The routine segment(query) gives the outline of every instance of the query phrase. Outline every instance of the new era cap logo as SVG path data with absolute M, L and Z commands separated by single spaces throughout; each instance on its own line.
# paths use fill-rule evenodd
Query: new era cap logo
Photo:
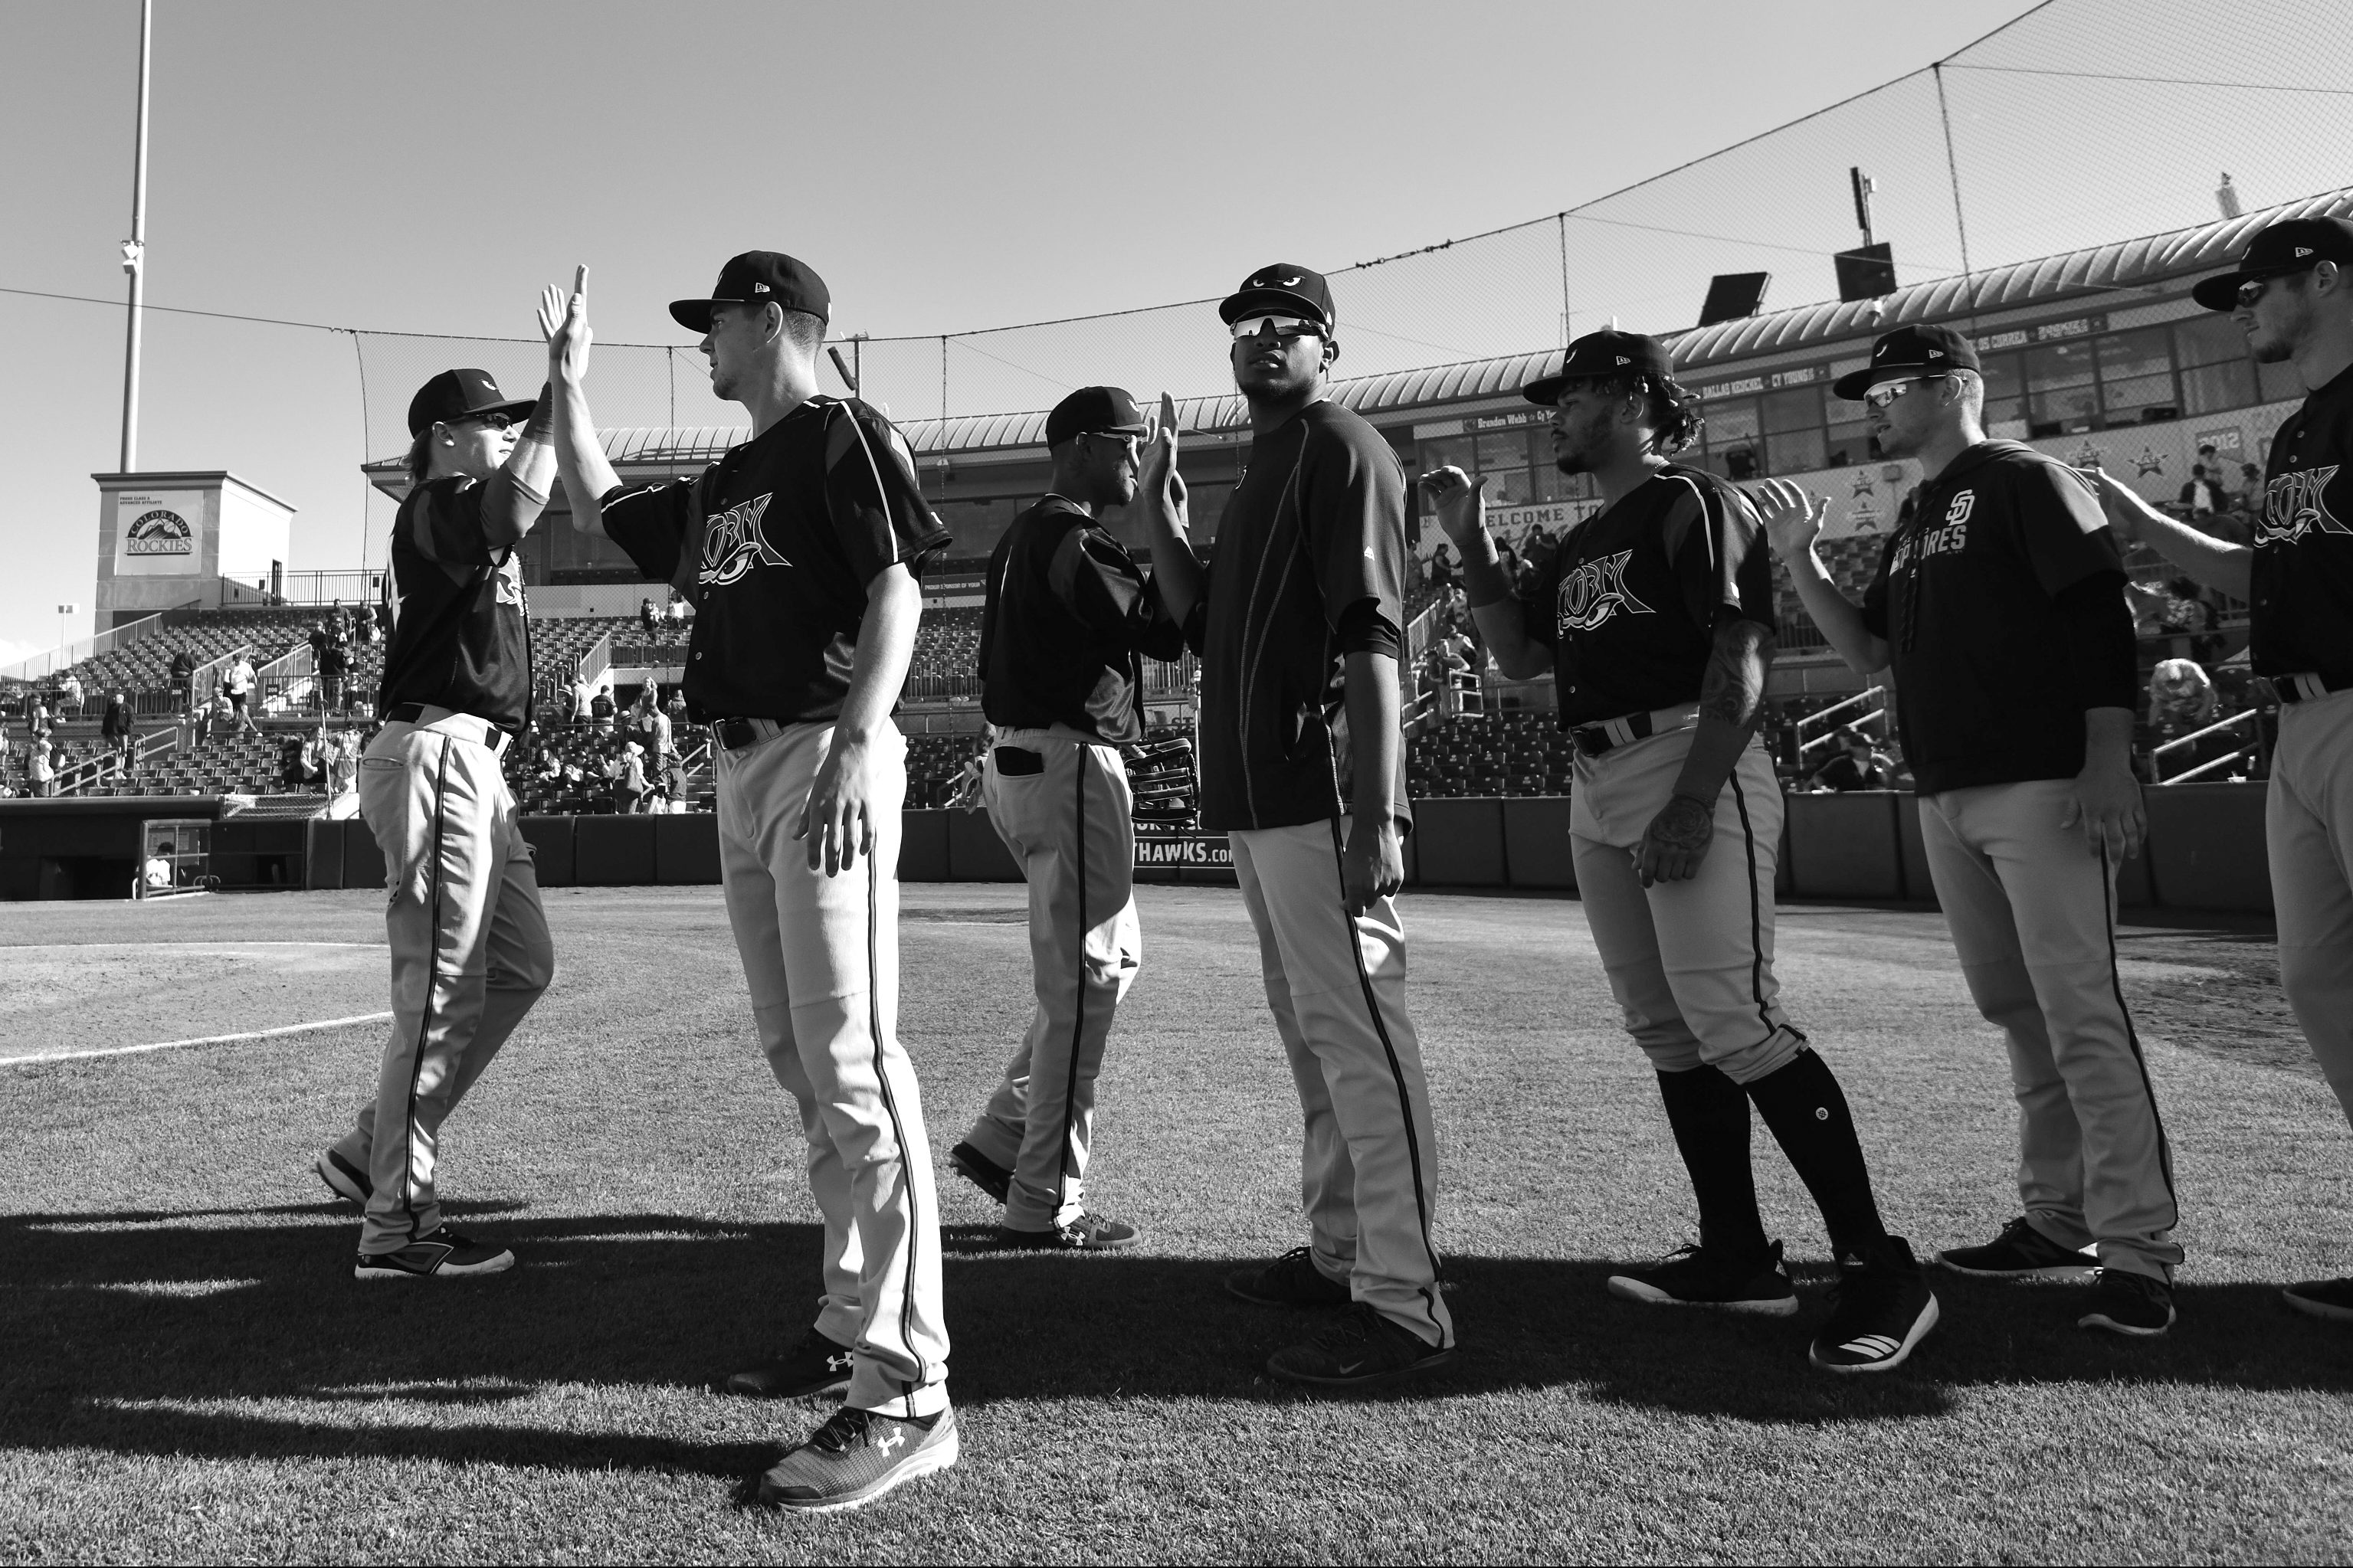
M 1927 352 L 1927 358 L 1934 359 L 1946 357 L 1944 351 L 1930 348 Z
M 2309 256 L 2315 253 L 2312 247 L 2295 247 L 2294 250 L 2294 255 L 2298 258 Z
M 767 293 L 771 291 L 767 284 L 756 282 L 752 285 L 752 292 L 757 294 Z
M 1630 359 L 1624 356 L 1613 356 L 1616 364 L 1620 365 L 1630 364 L 1631 363 Z

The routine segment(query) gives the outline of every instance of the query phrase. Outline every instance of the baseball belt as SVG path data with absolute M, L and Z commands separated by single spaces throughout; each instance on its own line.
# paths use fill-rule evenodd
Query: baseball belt
M 2353 689 L 2353 681 L 2335 680 L 2315 672 L 2297 672 L 2268 679 L 2279 700 L 2284 704 L 2318 699 L 2337 692 Z
M 1698 720 L 1698 704 L 1688 705 L 1633 714 L 1572 728 L 1569 732 L 1573 743 L 1583 755 L 1591 758 L 1645 738 L 1692 727 Z
M 409 702 L 393 705 L 385 713 L 386 721 L 427 727 L 443 727 L 499 753 L 513 737 L 515 731 L 492 721 L 436 705 Z
M 720 744 L 729 752 L 743 750 L 782 733 L 786 726 L 770 719 L 759 718 L 731 717 L 714 721 L 712 731 Z

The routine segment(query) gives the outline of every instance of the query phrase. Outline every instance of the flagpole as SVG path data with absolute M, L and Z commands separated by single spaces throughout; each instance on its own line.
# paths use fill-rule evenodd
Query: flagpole
M 127 334 L 120 470 L 125 473 L 135 472 L 138 426 L 138 397 L 141 361 L 143 285 L 144 217 L 147 194 L 148 133 L 153 0 L 142 0 L 134 184 L 131 237 L 121 245 L 124 269 L 129 276 Z

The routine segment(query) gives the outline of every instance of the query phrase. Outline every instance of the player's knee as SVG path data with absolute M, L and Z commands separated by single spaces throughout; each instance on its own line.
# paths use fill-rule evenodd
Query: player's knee
M 1760 1040 L 1746 1041 L 1734 1049 L 1713 1056 L 1710 1063 L 1737 1083 L 1746 1086 L 1785 1068 L 1808 1046 L 1804 1035 L 1784 1024 Z
M 1661 1072 L 1681 1072 L 1692 1070 L 1704 1064 L 1699 1043 L 1686 1034 L 1678 1038 L 1645 1039 L 1638 1035 L 1637 1038 L 1654 1069 Z
M 533 943 L 509 957 L 492 974 L 491 983 L 497 989 L 543 992 L 552 984 L 556 973 L 556 962 L 552 943 Z

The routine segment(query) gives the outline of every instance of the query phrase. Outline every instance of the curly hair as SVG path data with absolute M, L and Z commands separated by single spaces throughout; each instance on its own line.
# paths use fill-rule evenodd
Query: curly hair
M 1646 422 L 1652 431 L 1651 448 L 1662 455 L 1673 456 L 1696 442 L 1704 427 L 1700 395 L 1669 376 L 1629 375 L 1598 378 L 1591 384 L 1606 396 L 1640 396 L 1645 400 Z

